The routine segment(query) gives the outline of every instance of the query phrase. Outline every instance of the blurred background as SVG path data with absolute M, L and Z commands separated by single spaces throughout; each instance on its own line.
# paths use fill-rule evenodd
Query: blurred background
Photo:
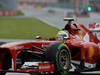
M 96 12 L 100 12 L 100 0 L 0 0 L 0 13 L 1 17 L 3 15 L 7 16 L 5 15 L 15 15 L 16 12 L 14 11 L 16 11 L 18 6 L 26 6 L 26 7 L 30 6 L 34 8 L 50 7 L 54 7 L 67 8 L 75 10 L 75 11 L 77 14 L 78 16 L 80 12 L 81 13 L 82 13 L 90 11 Z
M 33 36 L 36 36 L 37 34 L 40 35 L 41 34 L 43 36 L 45 35 L 45 37 L 51 36 L 51 34 L 53 34 L 52 36 L 54 36 L 55 34 L 52 33 L 56 33 L 56 31 L 58 31 L 59 29 L 62 29 L 65 25 L 66 22 L 63 21 L 63 19 L 64 17 L 75 17 L 75 18 L 77 17 L 80 18 L 76 22 L 81 24 L 83 24 L 88 27 L 88 24 L 92 22 L 96 22 L 99 23 L 100 21 L 99 19 L 100 19 L 99 15 L 100 16 L 100 0 L 0 0 L 0 22 L 1 24 L 0 24 L 1 26 L 0 27 L 2 28 L 0 30 L 2 31 L 0 32 L 0 38 L 5 38 L 5 37 L 8 37 L 8 38 L 15 38 L 16 36 L 17 38 L 32 38 L 32 34 L 33 34 Z M 45 28 L 45 29 L 47 29 L 47 30 L 45 30 L 45 31 L 43 30 L 44 29 L 44 26 L 43 26 L 44 24 L 41 25 L 40 21 L 48 25 L 49 27 L 48 28 Z M 32 20 L 30 20 L 28 19 L 28 20 L 25 20 L 26 18 L 31 18 Z M 37 19 L 37 20 L 40 20 L 36 22 L 36 20 L 33 20 L 32 18 Z M 46 31 L 49 33 L 47 36 L 46 33 L 44 33 Z M 54 30 L 52 30 L 52 27 L 53 27 L 53 29 L 57 29 L 55 31 Z M 48 31 L 48 29 L 50 30 L 50 27 L 51 27 L 51 31 Z M 10 29 L 7 28 L 7 27 L 10 27 Z M 26 26 L 26 29 L 25 29 L 25 26 Z M 44 31 L 44 32 L 41 32 L 41 31 Z M 23 23 L 22 21 L 24 21 Z M 54 31 L 54 32 L 52 32 L 52 31 Z M 35 32 L 37 32 L 36 34 Z M 31 37 L 29 37 L 30 35 Z M 14 35 L 14 37 L 13 36 Z

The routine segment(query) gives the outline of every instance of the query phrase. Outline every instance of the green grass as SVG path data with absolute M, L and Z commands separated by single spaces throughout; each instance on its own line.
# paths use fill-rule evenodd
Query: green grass
M 21 18 L 7 17 L 0 17 L 0 38 L 17 38 L 24 39 L 22 38 L 27 39 L 35 38 L 35 36 L 39 35 L 45 37 L 45 38 L 50 37 L 51 37 L 55 36 L 58 30 L 57 28 L 50 26 L 42 22 L 41 21 L 34 18 Z

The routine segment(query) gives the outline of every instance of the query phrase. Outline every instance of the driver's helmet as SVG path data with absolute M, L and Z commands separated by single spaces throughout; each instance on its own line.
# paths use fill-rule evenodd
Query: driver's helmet
M 57 40 L 62 40 L 68 38 L 68 32 L 63 30 L 62 30 L 58 32 L 57 35 Z

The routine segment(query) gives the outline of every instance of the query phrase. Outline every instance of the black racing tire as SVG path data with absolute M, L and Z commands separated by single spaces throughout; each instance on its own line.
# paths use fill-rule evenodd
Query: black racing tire
M 1 70 L 0 75 L 6 75 L 6 72 L 2 71 Z
M 54 72 L 58 75 L 59 74 L 60 75 L 64 75 L 62 74 L 67 75 L 68 72 L 70 68 L 71 64 L 71 55 L 68 47 L 67 46 L 67 45 L 60 43 L 55 43 L 50 45 L 49 45 L 45 53 L 46 57 L 47 60 L 54 63 L 55 64 L 56 72 Z
M 11 64 L 12 66 L 12 58 L 10 53 L 4 48 L 2 49 L 1 49 L 0 53 L 1 57 L 0 55 L 0 61 L 2 64 L 1 70 L 4 71 L 5 71 L 12 67 Z M 3 73 L 3 72 L 2 71 L 2 73 Z
M 0 75 L 6 75 L 7 72 L 6 72 L 11 66 L 11 60 L 12 62 L 10 54 L 5 52 L 5 54 L 3 51 L 3 55 L 4 54 L 2 58 L 3 58 L 2 63 L 3 61 L 2 68 L 1 67 L 2 71 L 0 71 Z
M 2 66 L 2 70 L 9 70 L 7 69 L 11 68 L 12 62 L 10 54 L 6 53 L 5 52 L 4 61 Z

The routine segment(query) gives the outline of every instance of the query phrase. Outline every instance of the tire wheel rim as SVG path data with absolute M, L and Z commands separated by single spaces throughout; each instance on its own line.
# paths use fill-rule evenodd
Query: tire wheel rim
M 68 70 L 69 64 L 69 58 L 68 53 L 66 49 L 62 49 L 59 54 L 59 58 L 58 62 L 60 67 L 62 68 L 60 69 L 64 71 Z

